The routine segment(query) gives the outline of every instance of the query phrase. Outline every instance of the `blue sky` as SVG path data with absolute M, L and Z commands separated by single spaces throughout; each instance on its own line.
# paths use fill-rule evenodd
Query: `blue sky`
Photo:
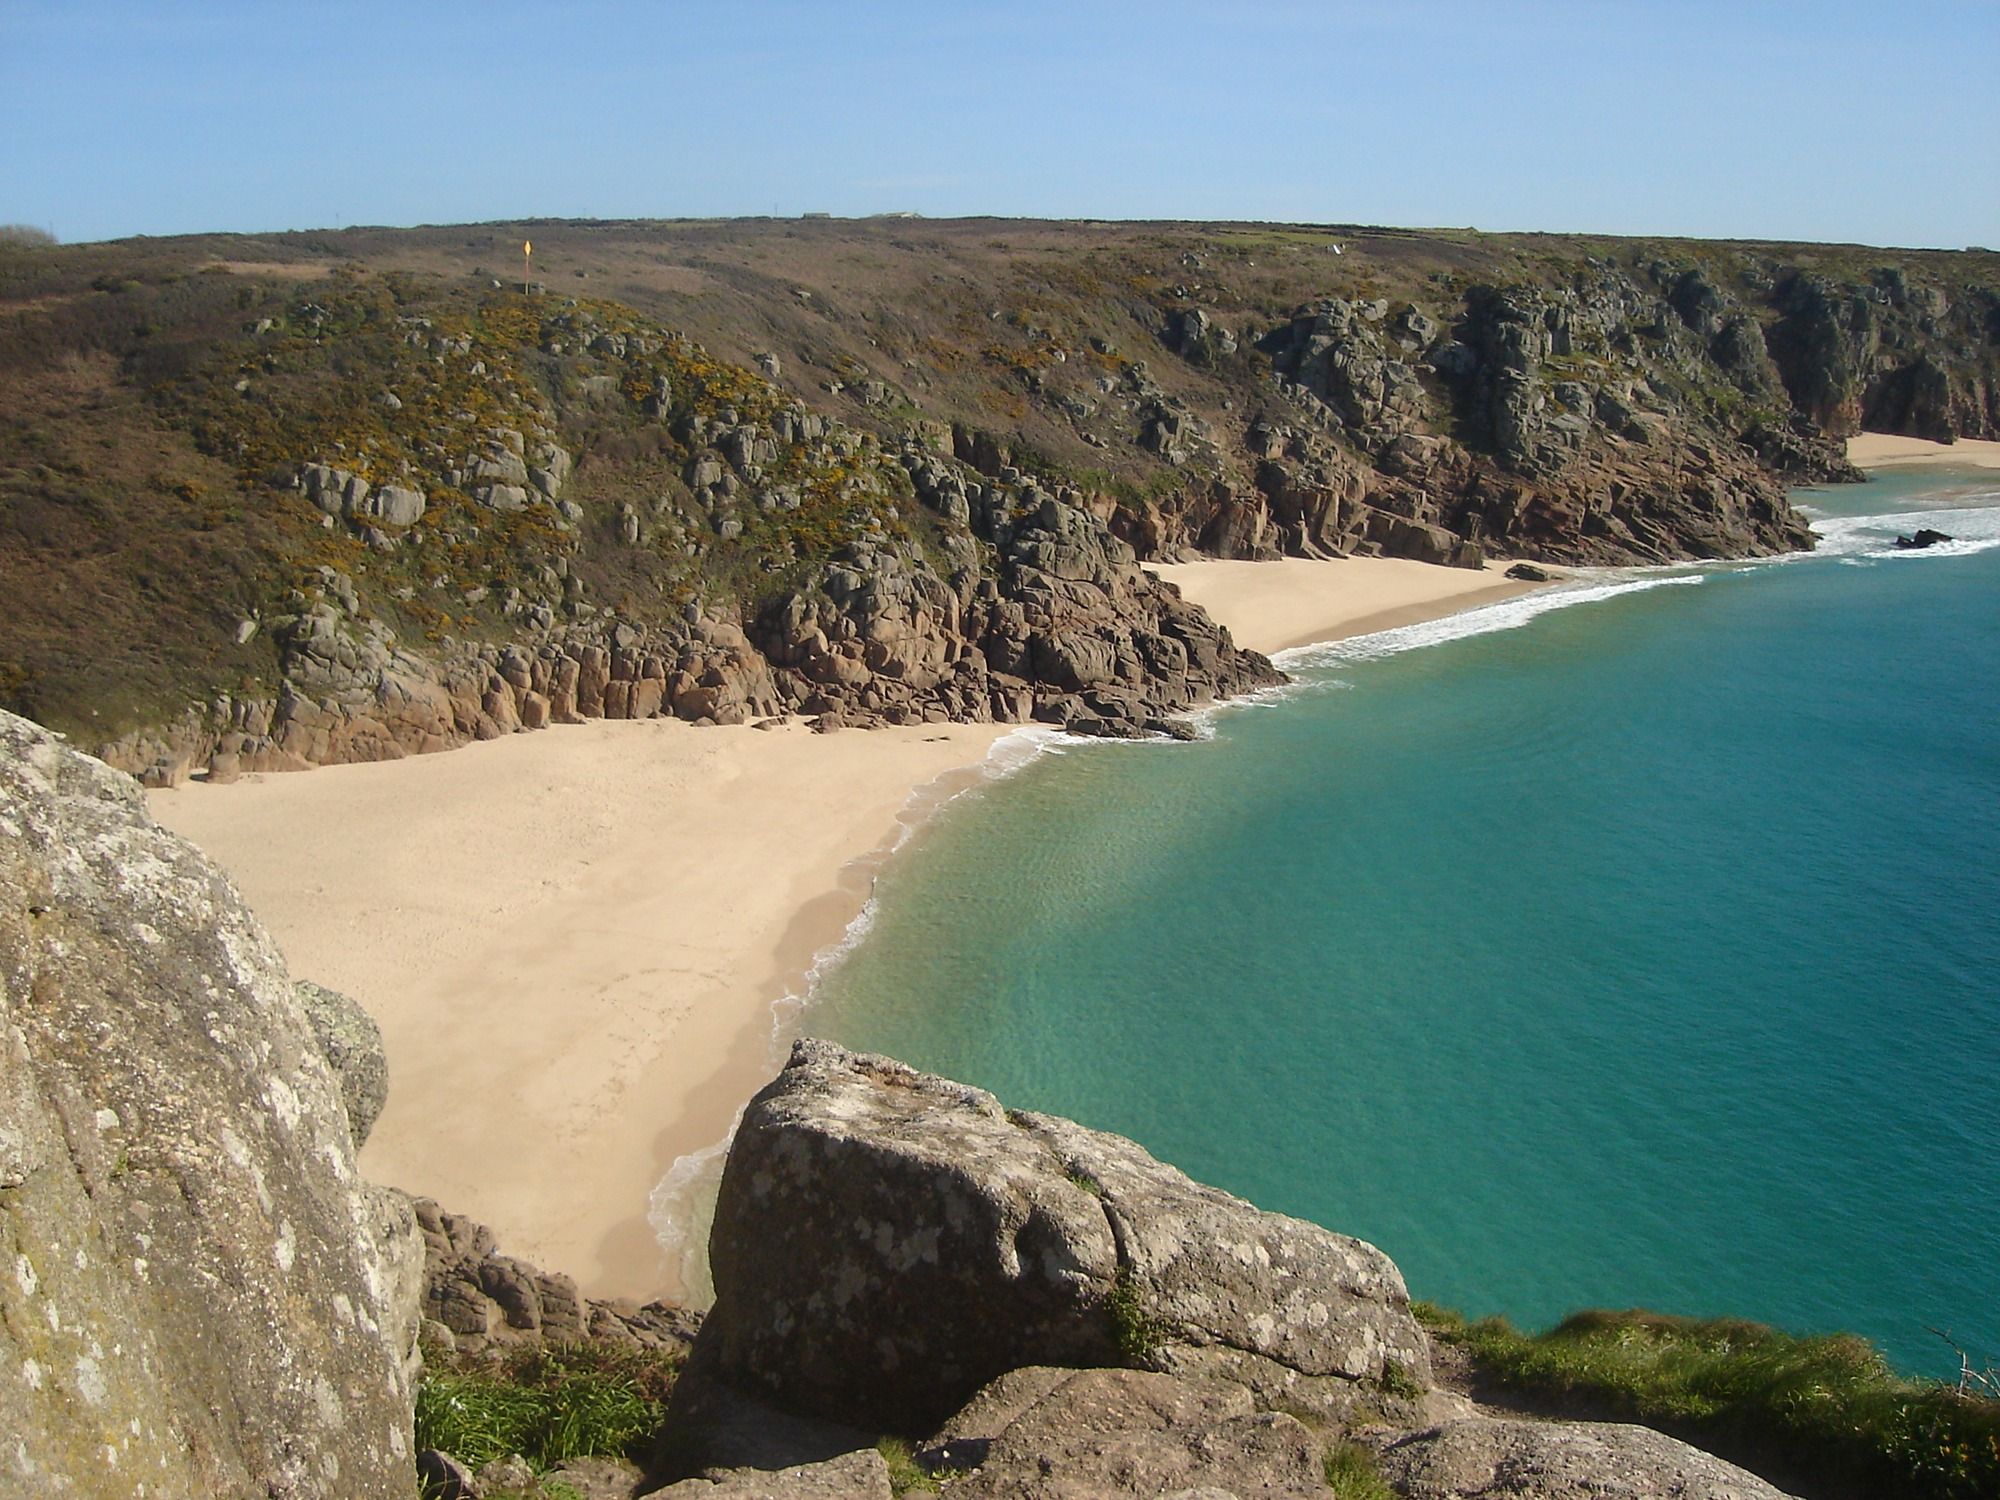
M 707 3 L 347 3 L 0 0 L 0 221 L 45 225 L 63 238 L 555 216 L 650 217 L 809 212 L 1268 219 L 1827 240 L 1941 246 L 2000 245 L 2000 5 L 1996 0 L 1907 0 L 1898 4 L 1506 0 L 974 3 Z

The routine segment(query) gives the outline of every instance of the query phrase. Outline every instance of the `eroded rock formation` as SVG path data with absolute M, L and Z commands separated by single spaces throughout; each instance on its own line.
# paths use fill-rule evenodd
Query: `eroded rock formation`
M 475 1356 L 534 1346 L 558 1346 L 586 1341 L 677 1352 L 692 1344 L 699 1317 L 669 1304 L 586 1298 L 569 1275 L 546 1271 L 503 1253 L 489 1227 L 441 1208 L 433 1199 L 417 1198 L 413 1204 L 425 1247 L 422 1332 L 428 1344 L 444 1354 Z

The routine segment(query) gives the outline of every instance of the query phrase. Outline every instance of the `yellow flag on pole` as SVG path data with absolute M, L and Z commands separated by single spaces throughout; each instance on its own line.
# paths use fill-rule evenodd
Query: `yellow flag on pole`
M 524 256 L 530 255 L 532 251 L 532 246 L 531 242 L 524 241 Z

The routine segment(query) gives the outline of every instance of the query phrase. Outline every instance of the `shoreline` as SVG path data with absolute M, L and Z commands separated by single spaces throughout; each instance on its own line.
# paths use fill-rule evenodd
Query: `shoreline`
M 797 722 L 776 730 L 705 728 L 660 719 L 563 726 L 427 756 L 149 792 L 154 817 L 217 861 L 268 925 L 294 976 L 348 992 L 382 1024 L 390 1071 L 390 1101 L 360 1157 L 371 1178 L 438 1200 L 493 1227 L 505 1252 L 573 1276 L 585 1295 L 645 1299 L 685 1295 L 683 1246 L 665 1247 L 650 1214 L 671 1171 L 717 1151 L 747 1099 L 779 1070 L 786 998 L 805 996 L 814 969 L 848 940 L 882 865 L 942 804 L 1015 765 L 994 763 L 995 746 L 1030 726 L 942 724 L 816 735 Z M 1539 586 L 1400 559 L 1215 561 L 1158 568 L 1252 648 L 1271 651 L 1433 619 Z
M 1288 557 L 1271 561 L 1204 560 L 1190 563 L 1145 565 L 1228 628 L 1237 645 L 1270 654 L 1424 622 L 1535 591 L 1546 584 L 1503 578 L 1505 562 L 1478 571 L 1400 559 L 1374 558 L 1310 559 Z M 1554 578 L 1566 577 L 1567 569 L 1550 568 Z
M 1931 468 L 2000 469 L 2000 441 L 1964 438 L 1948 444 L 1918 438 L 1871 432 L 1863 432 L 1847 440 L 1847 456 L 1850 462 L 1865 470 L 1893 468 Z
M 360 1156 L 367 1175 L 489 1223 L 507 1253 L 573 1275 L 586 1295 L 650 1299 L 678 1292 L 680 1279 L 647 1218 L 652 1193 L 676 1160 L 721 1141 L 744 1102 L 775 1073 L 773 1004 L 800 990 L 817 954 L 837 944 L 865 902 L 875 869 L 934 804 L 924 792 L 946 778 L 958 790 L 980 777 L 992 746 L 1018 725 L 929 725 L 819 736 L 806 729 L 697 728 L 674 720 L 596 721 L 420 757 L 149 793 L 154 816 L 217 860 L 266 922 L 295 976 L 348 992 L 382 1025 L 391 1075 L 390 1100 Z

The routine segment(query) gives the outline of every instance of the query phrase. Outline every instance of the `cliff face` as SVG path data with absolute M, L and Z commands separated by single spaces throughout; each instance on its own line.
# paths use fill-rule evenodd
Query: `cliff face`
M 1569 563 L 1623 563 L 1753 555 L 1810 547 L 1810 530 L 1785 501 L 1784 484 L 1857 478 L 1836 441 L 1866 427 L 1942 440 L 2000 432 L 2000 299 L 1991 286 L 1916 285 L 1900 266 L 1877 267 L 1859 284 L 1747 257 L 1684 247 L 1681 255 L 1632 267 L 1592 254 L 1556 285 L 1473 285 L 1457 298 L 1318 300 L 1261 339 L 1282 397 L 1249 426 L 1245 445 L 1256 462 L 1253 494 L 1228 486 L 1186 496 L 1144 523 L 1150 544 L 1251 556 L 1377 551 L 1465 565 L 1487 551 Z M 1182 355 L 1203 358 L 1211 346 L 1181 335 Z M 1182 313 L 1182 330 L 1212 325 Z
M 1938 284 L 1914 280 L 1899 266 L 1875 267 L 1865 283 L 1841 282 L 1802 272 L 1787 275 L 1771 290 L 1770 303 L 1780 315 L 1769 329 L 1769 346 L 1797 412 L 1832 434 L 1843 437 L 1866 428 L 1949 442 L 1960 436 L 1991 437 L 2000 432 L 2000 380 L 1996 380 L 1993 350 L 2000 341 L 2000 299 L 1991 287 L 1954 296 Z
M 0 1491 L 9 1495 L 210 1497 L 407 1496 L 410 1490 L 410 1389 L 424 1248 L 408 1201 L 359 1179 L 343 1091 L 271 941 L 206 859 L 150 822 L 131 779 L 64 747 L 42 729 L 0 713 L 0 1201 Z
M 563 291 L 500 286 L 483 267 L 520 235 L 501 226 L 0 251 L 0 581 L 16 604 L 0 622 L 0 700 L 81 735 L 123 768 L 169 778 L 215 757 L 217 774 L 408 754 L 576 717 L 666 715 L 724 724 L 790 712 L 846 723 L 1033 719 L 1094 733 L 1141 733 L 1195 702 L 1272 682 L 1273 672 L 1137 566 L 1153 558 L 1384 553 L 1472 567 L 1493 553 L 1590 564 L 1751 555 L 1810 545 L 1784 484 L 1850 476 L 1837 440 L 1862 424 L 1933 437 L 2000 434 L 2000 263 L 1993 255 L 1223 225 L 773 223 L 533 226 L 535 243 Z
M 1301 310 L 1261 341 L 1276 374 L 1278 399 L 1251 427 L 1245 444 L 1257 461 L 1253 494 L 1227 494 L 1215 519 L 1189 521 L 1180 543 L 1237 555 L 1381 553 L 1477 567 L 1485 551 L 1572 563 L 1621 563 L 1752 555 L 1810 547 L 1810 531 L 1784 498 L 1784 479 L 1846 474 L 1833 444 L 1802 434 L 1778 469 L 1752 446 L 1780 395 L 1757 323 L 1717 299 L 1681 314 L 1627 276 L 1606 268 L 1557 289 L 1476 287 L 1436 318 L 1413 303 L 1325 299 Z M 1755 425 L 1738 430 L 1731 420 L 1740 404 L 1755 402 Z M 1697 399 L 1703 381 L 1725 381 L 1726 401 Z

